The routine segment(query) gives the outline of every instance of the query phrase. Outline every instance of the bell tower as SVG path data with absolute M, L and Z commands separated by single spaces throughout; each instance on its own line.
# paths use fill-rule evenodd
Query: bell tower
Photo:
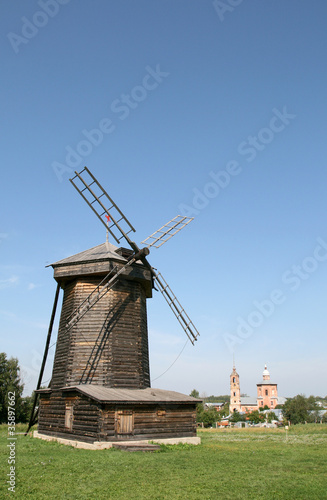
M 263 373 L 263 381 L 257 384 L 257 403 L 259 408 L 263 408 L 266 406 L 273 410 L 278 403 L 278 399 L 277 384 L 270 381 L 270 374 L 267 368 L 266 364 Z
M 240 384 L 239 380 L 239 376 L 237 372 L 236 373 L 235 363 L 233 366 L 233 370 L 230 376 L 230 400 L 229 413 L 231 414 L 236 411 L 240 412 L 241 408 Z

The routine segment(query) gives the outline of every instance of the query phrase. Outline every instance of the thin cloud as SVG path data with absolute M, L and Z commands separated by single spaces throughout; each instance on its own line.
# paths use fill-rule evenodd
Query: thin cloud
M 15 319 L 18 317 L 15 314 L 9 311 L 4 310 L 0 310 L 0 315 L 13 319 Z
M 19 280 L 18 276 L 17 276 L 14 275 L 7 279 L 1 280 L 0 281 L 0 289 L 3 289 L 11 287 L 16 285 L 17 283 L 18 285 Z
M 23 325 L 34 328 L 45 330 L 48 328 L 48 324 L 40 322 L 40 321 L 27 320 L 23 319 L 16 314 L 9 311 L 4 310 L 0 310 L 0 316 L 3 316 L 9 319 L 14 323 L 19 323 L 17 324 Z
M 21 274 L 26 273 L 33 271 L 34 271 L 34 268 L 30 266 L 19 264 L 1 264 L 0 267 L 0 271 L 3 272 L 8 272 L 17 273 Z
M 39 285 L 31 282 L 31 283 L 28 284 L 28 291 L 34 290 L 34 289 L 42 286 L 43 285 Z

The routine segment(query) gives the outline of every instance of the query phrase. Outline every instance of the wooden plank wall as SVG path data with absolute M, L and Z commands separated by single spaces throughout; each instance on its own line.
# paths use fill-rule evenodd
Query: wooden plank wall
M 101 439 L 105 440 L 120 439 L 145 439 L 175 437 L 187 437 L 196 436 L 196 409 L 194 404 L 186 405 L 143 405 L 138 404 L 130 405 L 106 405 L 103 410 L 100 418 L 101 422 L 100 427 Z M 119 410 L 132 410 L 134 413 L 134 428 L 133 435 L 129 437 L 123 435 L 119 437 L 116 433 L 117 426 L 115 421 Z
M 89 294 L 97 285 L 101 278 L 87 278 L 83 277 L 66 284 L 64 294 L 51 386 L 55 390 L 63 387 L 89 383 L 112 387 L 131 388 L 145 388 L 150 386 L 149 359 L 146 302 L 145 291 L 140 283 L 123 279 L 116 284 L 113 289 L 96 304 L 72 329 L 67 332 L 65 326 L 68 317 L 72 312 Z
M 112 329 L 110 333 L 107 376 L 105 385 L 115 388 L 129 388 L 133 389 L 150 387 L 148 339 L 146 312 L 146 300 L 144 291 L 142 287 L 139 283 L 125 280 L 121 280 L 112 292 L 115 314 L 112 320 Z
M 75 300 L 75 293 L 76 281 L 74 280 L 65 286 L 60 320 L 56 348 L 53 371 L 50 385 L 53 390 L 64 386 L 66 382 L 66 375 L 67 363 L 71 340 L 71 334 L 66 334 L 65 327 L 67 317 L 69 316 L 74 308 Z
M 196 411 L 194 403 L 177 405 L 169 404 L 153 405 L 137 404 L 128 404 L 124 405 L 110 404 L 102 405 L 83 396 L 68 394 L 64 396 L 58 391 L 49 396 L 42 394 L 40 404 L 39 432 L 60 437 L 70 437 L 84 441 L 116 441 L 130 439 L 134 440 L 176 437 L 189 437 L 196 436 Z M 133 412 L 134 429 L 132 435 L 117 435 L 117 412 L 128 410 Z M 67 402 L 73 404 L 73 425 L 72 430 L 65 428 L 65 411 Z
M 99 420 L 100 412 L 99 405 L 95 402 L 87 398 L 76 396 L 63 396 L 60 390 L 51 394 L 51 398 L 43 395 L 40 398 L 40 405 L 38 431 L 45 434 L 54 435 L 60 437 L 74 437 L 82 440 L 91 442 L 98 439 L 99 429 Z M 73 403 L 73 426 L 71 431 L 65 427 L 65 419 L 66 403 Z

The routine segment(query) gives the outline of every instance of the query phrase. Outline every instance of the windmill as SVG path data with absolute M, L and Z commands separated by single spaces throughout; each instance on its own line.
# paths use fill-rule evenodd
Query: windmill
M 195 437 L 195 415 L 196 399 L 176 392 L 151 389 L 150 383 L 146 299 L 151 297 L 153 288 L 160 291 L 192 344 L 198 339 L 198 331 L 162 275 L 153 268 L 147 258 L 152 247 L 158 248 L 191 222 L 192 218 L 177 216 L 143 241 L 144 247 L 140 248 L 129 236 L 136 230 L 89 170 L 85 167 L 70 180 L 73 185 L 107 230 L 107 241 L 103 244 L 52 264 L 55 278 L 58 284 L 29 427 L 35 422 L 38 413 L 39 432 L 57 437 L 70 436 L 82 441 L 110 441 L 142 438 Z M 64 289 L 64 294 L 52 378 L 48 389 L 40 389 L 45 366 L 60 288 Z M 130 248 L 117 247 L 108 241 L 108 233 L 119 246 L 123 240 Z M 38 395 L 40 397 L 39 412 L 35 412 Z

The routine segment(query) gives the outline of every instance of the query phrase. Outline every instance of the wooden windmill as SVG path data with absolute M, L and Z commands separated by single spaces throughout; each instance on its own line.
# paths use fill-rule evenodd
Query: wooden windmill
M 147 259 L 151 247 L 159 247 L 189 223 L 192 218 L 177 216 L 141 243 L 146 245 L 141 250 L 129 235 L 136 230 L 89 170 L 85 167 L 70 180 L 79 193 L 105 226 L 107 231 L 119 246 L 106 242 L 98 246 L 52 264 L 55 279 L 58 283 L 43 361 L 36 391 L 37 398 L 39 394 L 38 421 L 38 432 L 58 438 L 64 437 L 81 441 L 111 442 L 124 440 L 186 438 L 195 436 L 195 411 L 198 400 L 179 393 L 150 388 L 150 381 L 146 299 L 152 297 L 152 289 L 157 286 L 192 343 L 197 339 L 199 333 L 163 277 L 150 264 Z M 60 287 L 64 290 L 63 301 L 52 378 L 48 389 L 40 389 Z M 35 400 L 30 422 L 30 427 L 36 419 Z M 125 241 L 129 248 L 121 247 L 121 240 Z

